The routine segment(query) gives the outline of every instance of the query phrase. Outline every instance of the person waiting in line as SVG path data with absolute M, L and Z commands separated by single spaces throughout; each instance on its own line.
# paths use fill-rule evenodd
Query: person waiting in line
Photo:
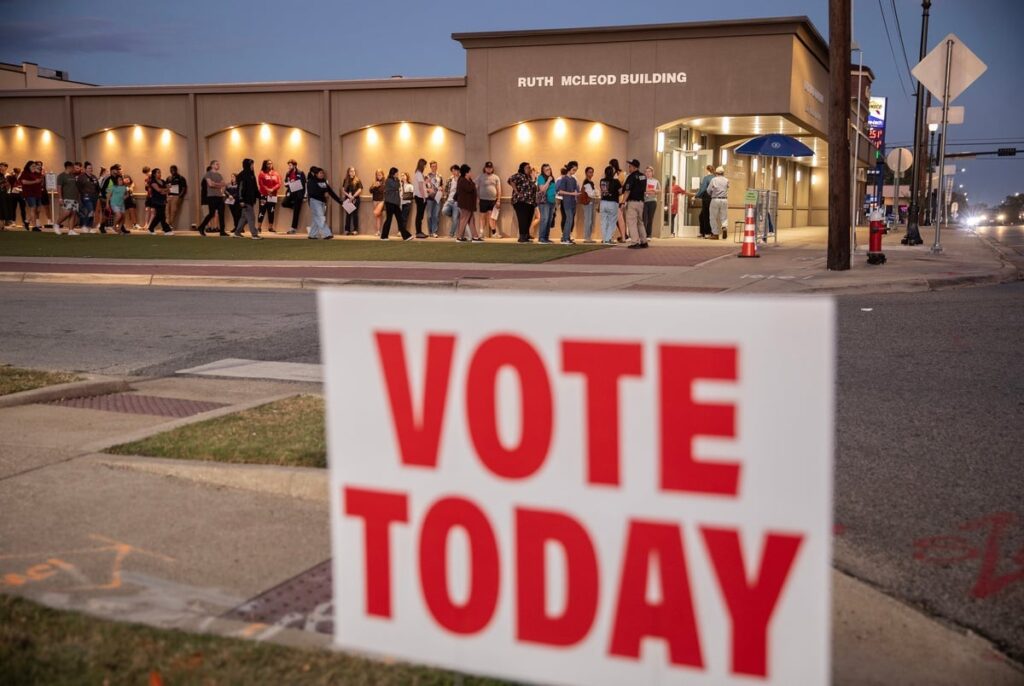
M 425 178 L 427 197 L 425 210 L 428 224 L 428 235 L 432 238 L 438 238 L 440 209 L 444 199 L 444 179 L 438 172 L 438 164 L 436 160 L 430 162 L 429 167 L 430 171 Z
M 298 164 L 296 160 L 290 158 L 287 162 L 288 168 L 284 178 L 285 197 L 282 203 L 282 208 L 291 208 L 292 214 L 290 228 L 287 233 L 291 235 L 296 234 L 306 191 L 307 179 L 306 174 L 298 168 Z
M 21 189 L 21 193 L 28 210 L 25 223 L 26 229 L 38 232 L 42 230 L 40 218 L 44 201 L 44 178 L 36 161 L 29 160 L 25 165 L 18 178 L 18 185 Z
M 173 235 L 173 230 L 166 218 L 167 197 L 169 192 L 168 185 L 162 178 L 162 171 L 158 168 L 153 168 L 150 174 L 149 187 L 151 206 L 153 210 L 153 217 L 148 227 L 149 234 L 155 234 L 155 229 L 159 224 L 162 228 L 163 235 Z
M 77 178 L 80 171 L 77 164 L 67 160 L 64 164 L 64 171 L 57 178 L 57 202 L 60 214 L 55 222 L 54 233 L 60 236 L 62 227 L 66 223 L 68 236 L 79 235 L 75 229 L 78 216 L 80 196 L 78 188 Z
M 461 242 L 474 241 L 479 242 L 483 241 L 482 229 L 478 230 L 474 223 L 475 215 L 478 205 L 477 185 L 469 175 L 471 168 L 467 163 L 460 166 L 457 187 L 456 201 L 459 207 L 459 224 L 456 234 L 456 240 Z
M 178 218 L 185 199 L 187 195 L 188 187 L 185 177 L 180 174 L 176 165 L 170 165 L 168 177 L 166 181 L 167 191 L 167 203 L 166 207 L 167 219 L 172 228 L 176 227 Z
M 554 183 L 555 195 L 550 221 L 551 229 L 555 228 L 556 216 L 559 217 L 560 225 L 560 233 L 565 231 L 565 215 L 562 207 L 561 196 L 558 195 L 557 189 L 562 180 L 567 174 L 568 170 L 565 165 L 560 168 L 559 174 Z
M 204 208 L 208 208 L 208 182 L 206 174 L 208 174 L 211 168 L 209 164 L 205 170 L 204 174 L 200 181 L 200 214 L 203 218 L 208 214 L 208 210 L 204 214 Z M 193 222 L 191 229 L 198 230 L 198 226 Z
M 422 224 L 425 211 L 427 195 L 425 172 L 427 161 L 421 157 L 418 161 L 412 180 L 413 192 L 413 198 L 416 210 L 415 219 L 416 238 L 427 238 L 422 229 Z
M 112 175 L 106 200 L 108 206 L 112 214 L 112 222 L 111 226 L 114 231 L 123 235 L 130 233 L 124 225 L 126 188 L 124 184 L 124 179 L 121 174 Z
M 151 221 L 153 212 L 152 208 L 149 184 L 151 175 L 151 169 L 148 165 L 142 167 L 143 188 L 144 202 L 144 212 L 142 225 L 147 227 Z
M 714 178 L 714 169 L 710 164 L 705 167 L 706 174 L 702 177 L 700 185 L 695 197 L 701 200 L 701 208 L 699 214 L 699 237 L 705 239 L 712 234 L 710 219 L 710 197 L 708 193 L 708 188 L 712 179 Z
M 254 169 L 254 159 L 247 158 L 242 161 L 242 170 L 236 174 L 237 192 L 239 209 L 239 222 L 235 227 L 232 236 L 241 237 L 246 226 L 248 226 L 252 240 L 260 240 L 258 228 L 256 224 L 255 211 L 259 198 L 259 188 Z
M 441 213 L 451 218 L 451 222 L 449 232 L 449 237 L 454 239 L 459 223 L 459 217 L 460 211 L 457 202 L 457 192 L 460 166 L 453 164 L 450 168 L 450 175 L 445 190 L 445 194 L 446 200 Z
M 130 225 L 135 229 L 139 228 L 137 215 L 134 182 L 131 176 L 127 174 L 123 176 L 123 182 L 126 187 L 124 204 L 125 210 L 125 219 L 124 223 L 126 227 Z M 125 233 L 130 233 L 130 230 L 126 230 Z
M 216 222 L 216 227 L 220 236 L 226 236 L 224 190 L 226 185 L 220 171 L 220 164 L 218 160 L 211 160 L 203 179 L 207 189 L 207 213 L 198 227 L 199 234 L 205 237 L 207 226 L 213 218 Z
M 334 239 L 333 232 L 327 224 L 327 199 L 328 195 L 341 205 L 343 201 L 331 186 L 324 169 L 314 166 L 310 168 L 307 184 L 307 195 L 312 217 L 308 239 L 322 238 L 326 240 Z
M 640 171 L 640 163 L 636 158 L 627 162 L 629 173 L 622 187 L 622 199 L 625 205 L 625 217 L 628 235 L 630 242 L 629 248 L 644 248 L 649 247 L 643 222 L 643 216 L 644 202 L 647 185 L 647 176 Z
M 87 161 L 83 164 L 81 173 L 77 176 L 77 182 L 80 198 L 79 220 L 84 233 L 89 233 L 94 230 L 96 222 L 96 205 L 100 186 L 98 179 L 93 173 L 93 167 L 91 162 Z M 100 233 L 107 233 L 100 220 Z
M 546 163 L 542 163 L 536 182 L 537 190 L 537 203 L 540 213 L 540 223 L 538 231 L 538 242 L 542 244 L 551 244 L 549 237 L 552 213 L 554 206 L 555 192 L 554 188 L 555 182 L 551 166 Z
M 375 221 L 376 235 L 379 237 L 381 233 L 385 208 L 385 186 L 386 178 L 383 170 L 378 168 L 375 171 L 374 181 L 369 189 L 373 206 L 373 214 Z
M 502 237 L 498 222 L 494 214 L 495 209 L 500 210 L 501 187 L 500 178 L 495 172 L 491 160 L 484 163 L 483 172 L 476 178 L 476 184 L 479 201 L 479 211 L 482 219 L 480 233 L 484 233 L 484 226 L 489 227 L 489 236 L 494 237 Z
M 725 168 L 720 166 L 715 169 L 715 175 L 711 180 L 708 186 L 708 194 L 710 198 L 710 224 L 711 232 L 710 239 L 715 240 L 727 238 L 728 208 L 728 198 L 729 182 L 725 175 Z
M 647 183 L 644 195 L 643 218 L 643 222 L 647 239 L 650 240 L 652 237 L 654 218 L 657 212 L 657 204 L 660 191 L 660 182 L 655 176 L 655 169 L 651 166 L 645 167 L 645 175 L 647 179 Z
M 279 175 L 274 168 L 273 162 L 269 159 L 263 161 L 257 180 L 259 188 L 259 212 L 257 220 L 257 232 L 261 231 L 265 216 L 269 222 L 268 230 L 272 233 L 276 233 L 275 224 L 275 217 L 278 198 L 277 194 L 282 182 Z
M 618 234 L 615 240 L 619 243 L 624 243 L 627 237 L 626 230 L 626 226 L 623 206 L 619 207 L 616 226 Z M 613 167 L 615 171 L 615 175 L 621 186 L 625 182 L 626 174 L 621 168 L 619 161 L 615 157 L 609 161 L 609 165 Z
M 670 231 L 672 237 L 677 237 L 678 228 L 677 223 L 680 206 L 680 196 L 686 197 L 688 194 L 682 187 L 678 185 L 676 176 L 672 176 L 670 186 L 667 192 L 671 196 L 669 200 L 670 206 Z
M 415 195 L 414 188 L 409 176 L 406 172 L 399 173 L 399 180 L 401 184 L 401 212 L 400 216 L 401 226 L 411 233 L 409 230 L 409 220 Z M 416 236 L 420 238 L 426 236 Z
M 556 185 L 556 193 L 561 202 L 562 211 L 561 226 L 562 231 L 561 244 L 574 244 L 572 234 L 574 229 L 578 198 L 580 194 L 579 185 L 575 175 L 578 169 L 578 164 L 575 160 L 566 163 L 565 173 Z
M 585 168 L 585 178 L 580 189 L 579 202 L 583 209 L 584 225 L 584 243 L 592 243 L 596 242 L 592 239 L 595 211 L 595 207 L 597 207 L 600 201 L 600 195 L 593 178 L 595 170 L 589 166 Z
M 412 236 L 401 221 L 401 204 L 403 191 L 397 168 L 391 166 L 384 184 L 384 200 L 386 216 L 381 231 L 380 240 L 388 240 L 392 219 L 396 220 L 400 234 L 403 240 L 410 240 Z
M 30 228 L 27 217 L 27 206 L 20 181 L 22 170 L 14 166 L 6 178 L 9 191 L 9 200 L 11 223 L 13 224 L 17 223 L 17 215 L 20 209 L 23 226 L 27 232 Z
M 537 191 L 532 178 L 532 168 L 528 162 L 520 162 L 517 173 L 509 177 L 507 181 L 511 189 L 511 203 L 516 217 L 519 243 L 527 243 L 531 242 L 530 229 L 536 205 Z
M 614 166 L 608 165 L 605 169 L 604 175 L 600 182 L 600 211 L 602 235 L 602 244 L 614 244 L 613 240 L 620 209 L 621 184 L 617 178 Z
M 346 175 L 341 187 L 343 198 L 355 205 L 353 211 L 345 214 L 345 224 L 344 231 L 345 235 L 357 235 L 360 233 L 359 220 L 359 210 L 361 202 L 360 196 L 363 188 L 355 167 L 349 167 L 346 171 Z
M 107 208 L 104 201 L 108 184 L 111 177 L 111 172 L 105 167 L 101 165 L 99 173 L 96 177 L 97 179 L 97 194 L 94 206 L 94 220 L 95 226 L 99 228 L 100 232 L 105 234 L 108 223 Z
M 224 189 L 224 202 L 232 217 L 233 224 L 232 237 L 239 226 L 241 216 L 241 206 L 238 200 L 238 191 L 237 174 L 230 174 L 228 182 Z
M 10 188 L 7 179 L 8 166 L 6 162 L 0 162 L 0 230 L 4 230 L 13 222 L 11 214 L 10 193 Z

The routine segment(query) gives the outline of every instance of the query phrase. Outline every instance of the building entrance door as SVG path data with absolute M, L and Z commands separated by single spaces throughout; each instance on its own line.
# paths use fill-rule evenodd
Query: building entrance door
M 713 152 L 709 150 L 691 151 L 676 148 L 663 157 L 668 168 L 663 172 L 663 185 L 666 189 L 666 204 L 665 223 L 671 230 L 671 177 L 675 177 L 679 186 L 689 192 L 696 192 L 699 188 L 701 178 L 705 175 L 705 166 L 711 164 Z M 679 211 L 676 221 L 677 236 L 696 236 L 699 232 L 699 214 L 702 201 L 681 195 L 679 199 Z

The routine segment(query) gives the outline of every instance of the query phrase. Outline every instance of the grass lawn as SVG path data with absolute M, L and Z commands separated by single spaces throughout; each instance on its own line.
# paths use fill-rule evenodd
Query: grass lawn
M 47 386 L 72 382 L 80 380 L 80 377 L 73 374 L 61 372 L 52 372 L 24 369 L 4 365 L 0 365 L 0 396 L 30 390 Z
M 0 256 L 124 258 L 133 259 L 228 260 L 397 261 L 536 264 L 603 248 L 599 245 L 561 245 L 519 244 L 509 239 L 488 241 L 484 243 L 464 243 L 431 239 L 403 242 L 397 239 L 387 241 L 339 238 L 329 241 L 270 239 L 259 241 L 218 237 L 133 235 L 127 236 L 94 234 L 74 236 L 8 231 L 0 233 Z
M 326 468 L 326 446 L 324 420 L 324 400 L 319 396 L 303 395 L 289 398 L 226 416 L 181 427 L 135 442 L 108 448 L 109 453 L 224 462 Z
M 325 650 L 300 649 L 246 640 L 194 634 L 102 620 L 74 612 L 56 611 L 16 597 L 0 595 L 0 684 L 250 684 L 339 684 L 369 686 L 386 685 L 497 684 L 501 682 L 462 676 L 452 672 L 403 664 L 385 664 Z

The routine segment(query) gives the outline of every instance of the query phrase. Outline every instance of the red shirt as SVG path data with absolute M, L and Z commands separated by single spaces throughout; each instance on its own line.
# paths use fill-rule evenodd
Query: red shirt
M 20 176 L 19 180 L 22 186 L 22 195 L 26 198 L 42 198 L 44 186 L 42 174 L 29 171 L 23 171 Z
M 281 180 L 275 169 L 268 172 L 259 172 L 257 176 L 259 194 L 264 196 L 269 195 L 276 195 L 277 190 L 281 187 Z
M 679 196 L 685 192 L 678 184 L 674 184 L 671 188 L 672 195 L 671 214 L 677 214 L 679 205 Z

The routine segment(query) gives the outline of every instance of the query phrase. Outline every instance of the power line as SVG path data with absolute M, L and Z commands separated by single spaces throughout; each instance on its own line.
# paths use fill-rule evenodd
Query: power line
M 899 66 L 890 32 L 888 26 L 883 5 L 882 0 L 878 0 L 878 5 L 882 18 L 883 24 L 889 45 L 893 61 L 902 90 L 908 99 L 911 97 L 902 77 L 903 69 Z
M 904 60 L 910 80 L 911 84 L 913 84 L 913 79 L 905 45 L 902 33 L 898 11 L 896 5 L 895 0 L 891 0 L 892 9 L 895 17 L 897 32 L 901 46 Z

